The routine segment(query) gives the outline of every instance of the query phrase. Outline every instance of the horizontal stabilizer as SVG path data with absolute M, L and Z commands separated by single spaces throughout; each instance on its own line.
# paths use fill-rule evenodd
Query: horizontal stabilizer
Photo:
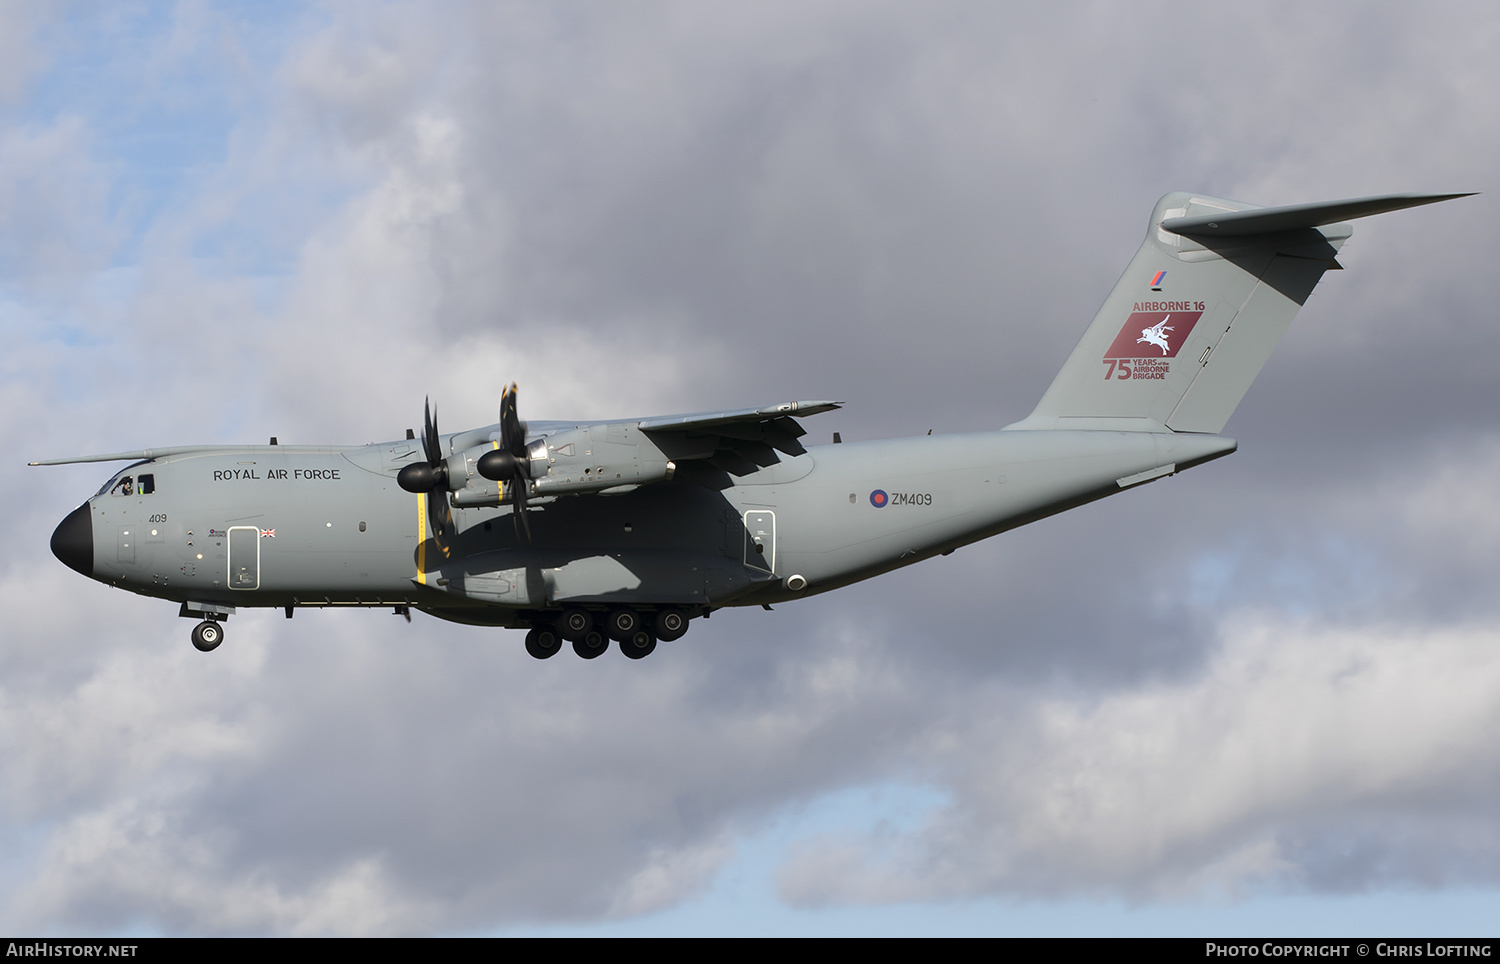
M 1173 233 L 1197 237 L 1228 237 L 1300 230 L 1471 195 L 1471 192 L 1452 194 L 1399 194 L 1210 214 L 1194 217 L 1174 217 L 1161 222 L 1162 228 Z

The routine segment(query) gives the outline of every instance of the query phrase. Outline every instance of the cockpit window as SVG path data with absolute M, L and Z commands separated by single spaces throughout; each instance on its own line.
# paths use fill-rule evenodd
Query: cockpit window
M 123 497 L 152 494 L 155 490 L 154 473 L 133 474 L 130 470 L 139 467 L 144 467 L 150 464 L 149 460 L 134 463 L 126 468 L 125 472 L 113 478 L 100 488 L 95 497 L 103 496 L 107 492 L 114 496 Z

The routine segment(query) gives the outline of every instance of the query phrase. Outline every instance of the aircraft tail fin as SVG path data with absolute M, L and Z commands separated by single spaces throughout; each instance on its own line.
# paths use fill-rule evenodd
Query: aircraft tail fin
M 1335 254 L 1353 232 L 1346 220 L 1464 196 L 1404 194 L 1268 208 L 1177 191 L 1156 204 L 1144 243 L 1031 415 L 1010 429 L 1069 428 L 1219 433 L 1325 270 L 1340 268 Z

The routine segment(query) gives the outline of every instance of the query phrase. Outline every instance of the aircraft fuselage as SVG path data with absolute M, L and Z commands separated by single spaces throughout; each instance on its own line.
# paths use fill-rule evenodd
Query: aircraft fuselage
M 454 535 L 443 544 L 433 538 L 423 498 L 401 490 L 394 477 L 412 442 L 347 447 L 256 446 L 162 457 L 127 467 L 71 518 L 74 566 L 102 583 L 192 605 L 191 611 L 213 613 L 239 607 L 412 606 L 459 621 L 521 626 L 536 613 L 564 606 L 677 606 L 694 615 L 724 605 L 758 605 L 822 592 L 897 568 L 1233 451 L 1234 441 L 1220 436 L 1097 431 L 1000 431 L 821 446 L 743 477 L 690 473 L 617 496 L 563 496 L 530 508 L 531 540 L 519 537 L 508 506 L 451 509 Z M 92 559 L 82 559 L 83 522 Z

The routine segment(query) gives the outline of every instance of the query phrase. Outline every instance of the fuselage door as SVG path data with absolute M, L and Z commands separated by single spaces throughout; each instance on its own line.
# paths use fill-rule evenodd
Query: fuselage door
M 769 573 L 775 570 L 775 513 L 770 510 L 748 510 L 744 515 L 745 542 L 744 547 L 744 565 L 748 568 L 758 569 Z
M 228 587 L 235 590 L 256 590 L 259 585 L 259 565 L 260 529 L 254 526 L 233 526 L 228 529 Z

